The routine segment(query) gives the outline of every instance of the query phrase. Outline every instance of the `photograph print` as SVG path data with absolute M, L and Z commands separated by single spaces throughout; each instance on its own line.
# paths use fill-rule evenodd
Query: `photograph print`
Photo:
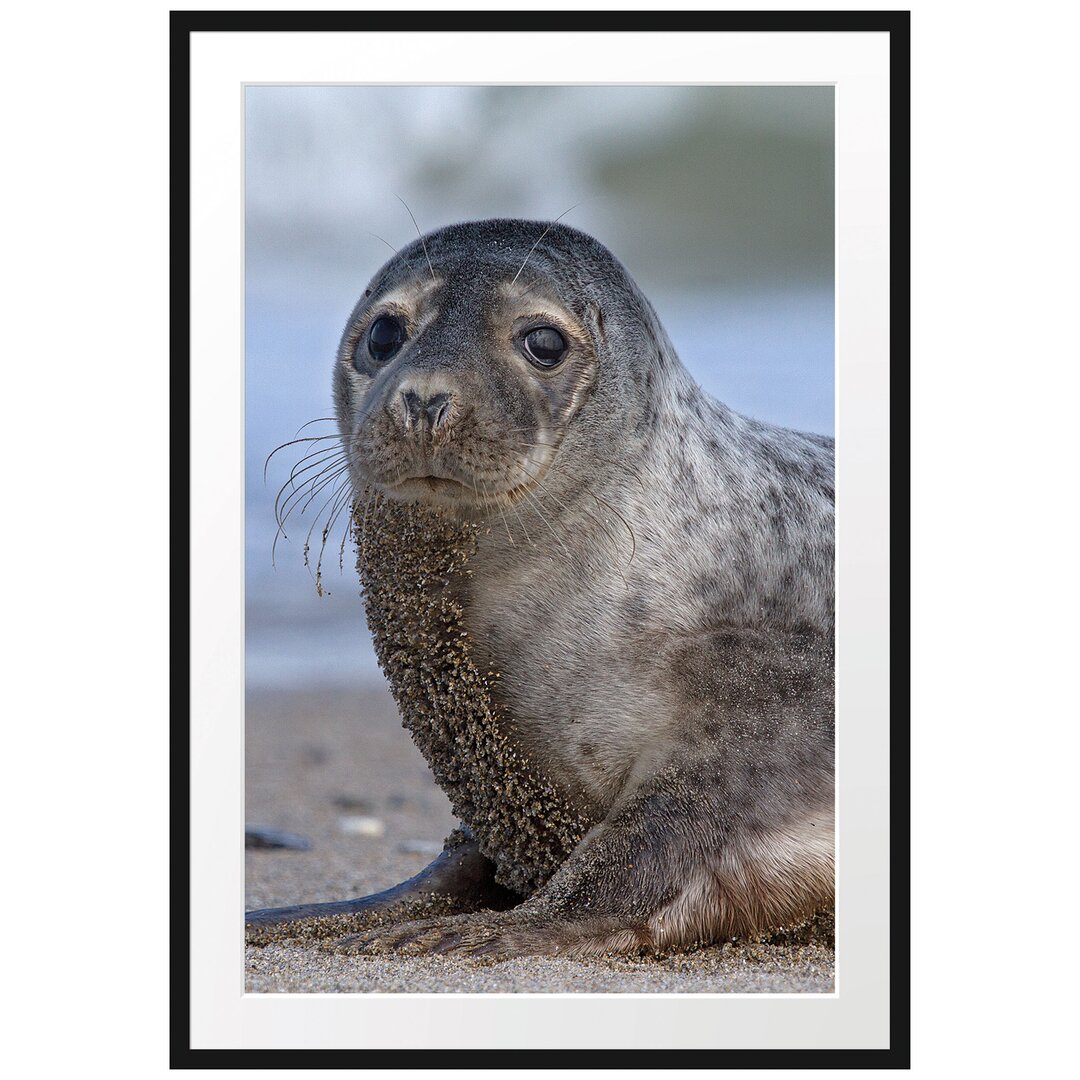
M 834 87 L 827 85 L 249 85 L 244 88 L 246 992 L 251 993 L 632 993 L 833 995 L 835 983 Z

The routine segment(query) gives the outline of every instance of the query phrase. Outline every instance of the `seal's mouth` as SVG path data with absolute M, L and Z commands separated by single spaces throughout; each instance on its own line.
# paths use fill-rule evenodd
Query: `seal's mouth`
M 511 434 L 501 438 L 482 438 L 472 432 L 439 449 L 383 434 L 379 429 L 365 426 L 352 438 L 347 446 L 356 491 L 369 486 L 395 501 L 414 502 L 473 514 L 505 510 L 530 497 L 534 490 L 545 485 L 558 453 L 559 443 L 544 438 L 544 432 L 518 441 Z
M 482 497 L 481 493 L 467 484 L 453 478 L 430 474 L 421 474 L 401 478 L 391 484 L 383 484 L 387 491 L 423 501 L 425 496 L 441 499 L 448 498 L 458 501 L 479 501 Z
M 453 507 L 478 509 L 490 507 L 512 505 L 525 497 L 537 481 L 529 481 L 508 487 L 503 484 L 486 484 L 477 480 L 474 485 L 457 478 L 427 473 L 401 477 L 391 482 L 385 480 L 376 483 L 386 494 L 398 500 Z

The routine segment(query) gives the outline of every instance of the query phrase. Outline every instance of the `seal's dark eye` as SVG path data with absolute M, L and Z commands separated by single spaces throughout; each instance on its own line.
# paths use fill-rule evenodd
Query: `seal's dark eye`
M 524 340 L 525 348 L 530 358 L 539 368 L 552 368 L 558 365 L 566 354 L 568 347 L 565 339 L 560 332 L 550 327 L 541 327 L 531 331 L 526 335 Z
M 387 360 L 397 352 L 404 340 L 405 334 L 404 327 L 399 319 L 391 316 L 381 316 L 373 321 L 368 332 L 368 348 L 371 355 L 376 361 L 383 362 Z

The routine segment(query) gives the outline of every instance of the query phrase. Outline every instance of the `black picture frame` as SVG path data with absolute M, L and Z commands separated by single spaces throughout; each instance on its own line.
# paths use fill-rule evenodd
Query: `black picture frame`
M 909 618 L 910 230 L 910 13 L 906 11 L 605 12 L 225 12 L 173 11 L 170 18 L 171 138 L 171 491 L 172 495 L 170 588 L 172 615 L 171 664 L 171 1067 L 176 1068 L 620 1068 L 908 1068 L 910 1063 L 910 768 Z M 889 1037 L 888 1049 L 634 1050 L 480 1050 L 448 1049 L 380 1051 L 374 1056 L 347 1050 L 195 1049 L 191 1047 L 190 908 L 190 676 L 190 455 L 191 451 L 190 326 L 190 40 L 193 33 L 395 31 L 461 32 L 553 30 L 586 32 L 599 29 L 658 34 L 669 32 L 881 32 L 889 36 L 891 161 L 890 177 L 891 363 L 891 694 L 890 891 L 891 895 Z

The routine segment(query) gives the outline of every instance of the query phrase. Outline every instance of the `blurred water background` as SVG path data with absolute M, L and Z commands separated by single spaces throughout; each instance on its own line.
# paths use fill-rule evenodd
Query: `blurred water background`
M 615 253 L 650 297 L 683 361 L 705 389 L 741 413 L 803 430 L 832 434 L 834 382 L 833 265 L 833 89 L 819 86 L 703 87 L 637 86 L 250 86 L 245 90 L 246 670 L 249 689 L 355 685 L 379 678 L 364 621 L 351 550 L 338 572 L 338 532 L 323 577 L 330 594 L 319 598 L 302 552 L 310 519 L 298 521 L 271 560 L 274 496 L 304 448 L 277 455 L 263 480 L 266 455 L 310 420 L 331 415 L 330 375 L 338 338 L 361 289 L 390 253 L 416 237 L 402 197 L 425 232 L 457 220 L 502 216 L 550 220 L 574 207 L 562 220 L 595 236 Z

